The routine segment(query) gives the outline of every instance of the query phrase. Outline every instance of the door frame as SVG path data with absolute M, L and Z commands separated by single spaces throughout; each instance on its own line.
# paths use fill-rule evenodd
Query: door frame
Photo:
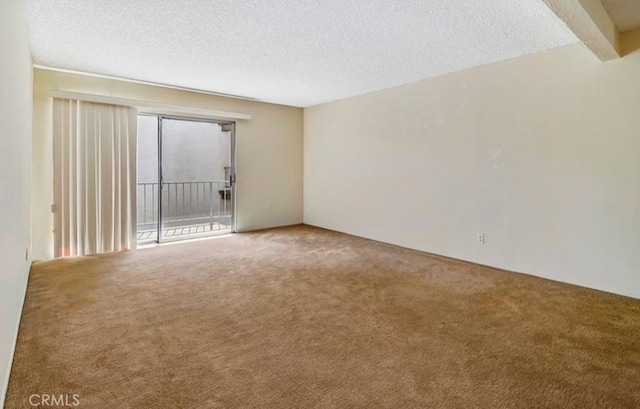
M 157 221 L 156 243 L 162 243 L 197 238 L 217 236 L 217 233 L 202 233 L 185 236 L 186 238 L 182 237 L 167 239 L 162 237 L 162 138 L 163 134 L 162 123 L 162 119 L 196 122 L 200 122 L 218 124 L 221 128 L 230 127 L 230 154 L 231 216 L 231 233 L 236 233 L 236 186 L 237 182 L 236 167 L 236 122 L 211 118 L 204 118 L 164 114 L 153 112 L 139 111 L 138 116 L 145 116 L 156 117 L 157 121 L 158 171 L 158 176 L 157 180 L 158 184 L 157 212 L 158 216 Z

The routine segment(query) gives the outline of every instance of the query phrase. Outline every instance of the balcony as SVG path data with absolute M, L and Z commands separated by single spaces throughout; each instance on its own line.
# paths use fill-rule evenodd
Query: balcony
M 176 181 L 163 183 L 160 218 L 162 227 L 160 239 L 173 239 L 191 236 L 205 235 L 231 232 L 232 226 L 232 189 L 227 181 Z M 159 183 L 137 183 L 137 211 L 138 223 L 137 238 L 139 242 L 154 241 L 158 240 L 158 219 L 159 215 L 158 196 Z

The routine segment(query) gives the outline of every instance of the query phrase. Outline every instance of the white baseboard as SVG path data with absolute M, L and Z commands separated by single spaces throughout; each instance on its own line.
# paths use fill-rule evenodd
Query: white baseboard
M 1 386 L 0 393 L 0 408 L 4 408 L 4 405 L 9 383 L 13 360 L 17 343 L 19 329 L 21 321 L 22 313 L 24 306 L 28 281 L 31 268 L 31 263 L 29 263 L 28 269 L 26 273 L 23 287 L 20 308 L 16 326 L 13 333 L 13 340 L 9 354 L 10 354 L 7 367 L 4 371 L 4 381 Z

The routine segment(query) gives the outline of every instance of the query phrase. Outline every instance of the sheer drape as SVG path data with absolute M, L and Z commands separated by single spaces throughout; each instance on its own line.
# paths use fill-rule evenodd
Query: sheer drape
M 54 214 L 54 249 L 56 257 L 99 253 L 134 248 L 136 244 L 136 187 L 137 113 L 135 108 L 56 98 L 54 102 Z

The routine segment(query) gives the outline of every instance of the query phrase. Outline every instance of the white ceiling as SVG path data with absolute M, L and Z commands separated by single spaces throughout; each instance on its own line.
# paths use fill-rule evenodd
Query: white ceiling
M 539 0 L 444 0 L 440 1 L 378 0 L 189 0 L 177 1 L 155 0 L 26 0 L 28 22 L 34 63 L 41 65 L 244 96 L 275 103 L 304 107 L 365 93 L 577 42 L 577 37 Z
M 601 0 L 604 6 L 618 30 L 622 32 L 631 30 L 640 29 L 640 0 Z

